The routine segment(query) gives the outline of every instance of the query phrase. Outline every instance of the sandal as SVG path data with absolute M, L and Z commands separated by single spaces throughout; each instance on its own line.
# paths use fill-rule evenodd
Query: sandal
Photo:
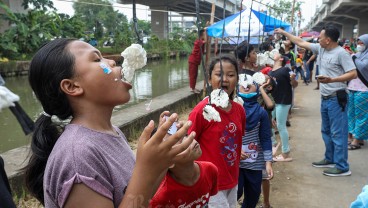
M 260 205 L 259 208 L 274 208 L 270 205 L 268 206 L 262 205 Z
M 273 157 L 273 161 L 276 162 L 288 162 L 292 161 L 292 158 L 291 157 L 283 158 L 285 157 L 281 154 L 280 154 L 275 157 Z
M 278 148 L 279 150 L 280 143 L 278 143 L 274 146 L 272 146 L 272 156 L 275 156 L 277 152 Z
M 364 146 L 364 141 L 360 141 L 357 143 L 361 146 Z M 348 141 L 348 145 L 351 145 L 352 141 Z
M 348 150 L 356 150 L 361 148 L 361 145 L 357 145 L 349 144 L 348 146 Z
M 200 92 L 200 90 L 196 89 L 192 89 L 191 92 L 197 94 L 201 93 Z

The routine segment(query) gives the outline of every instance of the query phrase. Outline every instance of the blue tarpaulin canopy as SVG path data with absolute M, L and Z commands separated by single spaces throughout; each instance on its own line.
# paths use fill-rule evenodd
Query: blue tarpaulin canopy
M 253 12 L 259 20 L 263 26 L 264 33 L 265 32 L 270 32 L 277 28 L 282 27 L 286 28 L 284 29 L 286 30 L 290 30 L 290 24 L 282 21 L 264 13 L 258 11 L 252 10 L 252 14 Z
M 290 24 L 277 19 L 264 13 L 253 10 L 250 13 L 250 9 L 245 9 L 240 12 L 215 23 L 207 28 L 207 34 L 212 37 L 218 37 L 216 38 L 227 37 L 235 37 L 239 36 L 243 37 L 248 35 L 252 37 L 263 35 L 263 32 L 271 32 L 276 28 L 283 27 L 290 32 Z M 222 36 L 224 24 L 225 21 L 225 28 L 224 35 Z M 249 20 L 250 22 L 250 31 L 249 28 Z

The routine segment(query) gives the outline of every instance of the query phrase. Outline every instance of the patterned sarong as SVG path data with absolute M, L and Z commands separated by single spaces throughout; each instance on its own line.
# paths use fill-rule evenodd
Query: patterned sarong
M 361 140 L 367 140 L 368 138 L 368 92 L 354 91 L 350 91 L 349 94 L 348 115 L 348 119 L 349 131 L 356 139 Z

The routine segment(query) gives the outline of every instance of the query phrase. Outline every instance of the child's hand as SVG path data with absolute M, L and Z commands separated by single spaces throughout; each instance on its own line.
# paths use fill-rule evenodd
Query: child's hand
M 268 161 L 266 163 L 266 171 L 268 175 L 268 179 L 271 180 L 273 177 L 273 175 L 272 162 Z
M 240 159 L 242 160 L 246 159 L 246 155 L 244 151 L 242 150 L 241 149 L 241 154 Z
M 260 89 L 264 89 L 264 87 L 270 84 L 271 80 L 269 79 L 267 79 L 267 81 L 261 85 L 260 84 Z
M 178 121 L 176 120 L 172 125 L 167 133 L 168 133 L 164 138 L 165 141 L 167 139 L 165 138 L 171 135 L 177 131 L 179 129 L 184 126 L 184 122 L 182 121 Z M 160 115 L 158 127 L 162 126 L 166 121 L 169 117 L 170 116 L 170 112 L 169 111 L 165 111 L 160 114 Z
M 174 145 L 185 136 L 188 130 L 192 123 L 191 121 L 186 122 L 186 124 L 175 133 L 173 135 L 167 136 L 167 132 L 172 124 L 177 120 L 177 114 L 173 113 L 166 122 L 162 123 L 158 128 L 156 133 L 150 138 L 150 135 L 154 127 L 154 122 L 152 121 L 148 124 L 142 133 L 138 144 L 136 160 L 136 168 L 142 171 L 146 171 L 157 178 L 161 173 L 167 169 L 178 160 L 183 156 L 178 155 L 187 149 L 192 142 L 195 136 L 195 132 L 193 132 L 180 144 Z M 166 139 L 164 142 L 163 140 L 166 135 Z
M 165 111 L 160 114 L 158 127 L 162 126 L 165 122 L 166 121 L 165 116 L 169 117 L 170 116 L 170 112 L 169 111 Z

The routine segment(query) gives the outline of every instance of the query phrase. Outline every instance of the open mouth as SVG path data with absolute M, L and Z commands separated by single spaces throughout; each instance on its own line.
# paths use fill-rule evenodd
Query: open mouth
M 222 86 L 221 88 L 224 90 L 228 90 L 228 86 Z
M 120 78 L 124 85 L 129 89 L 133 88 L 132 87 L 131 83 L 125 79 L 122 67 L 120 70 Z

